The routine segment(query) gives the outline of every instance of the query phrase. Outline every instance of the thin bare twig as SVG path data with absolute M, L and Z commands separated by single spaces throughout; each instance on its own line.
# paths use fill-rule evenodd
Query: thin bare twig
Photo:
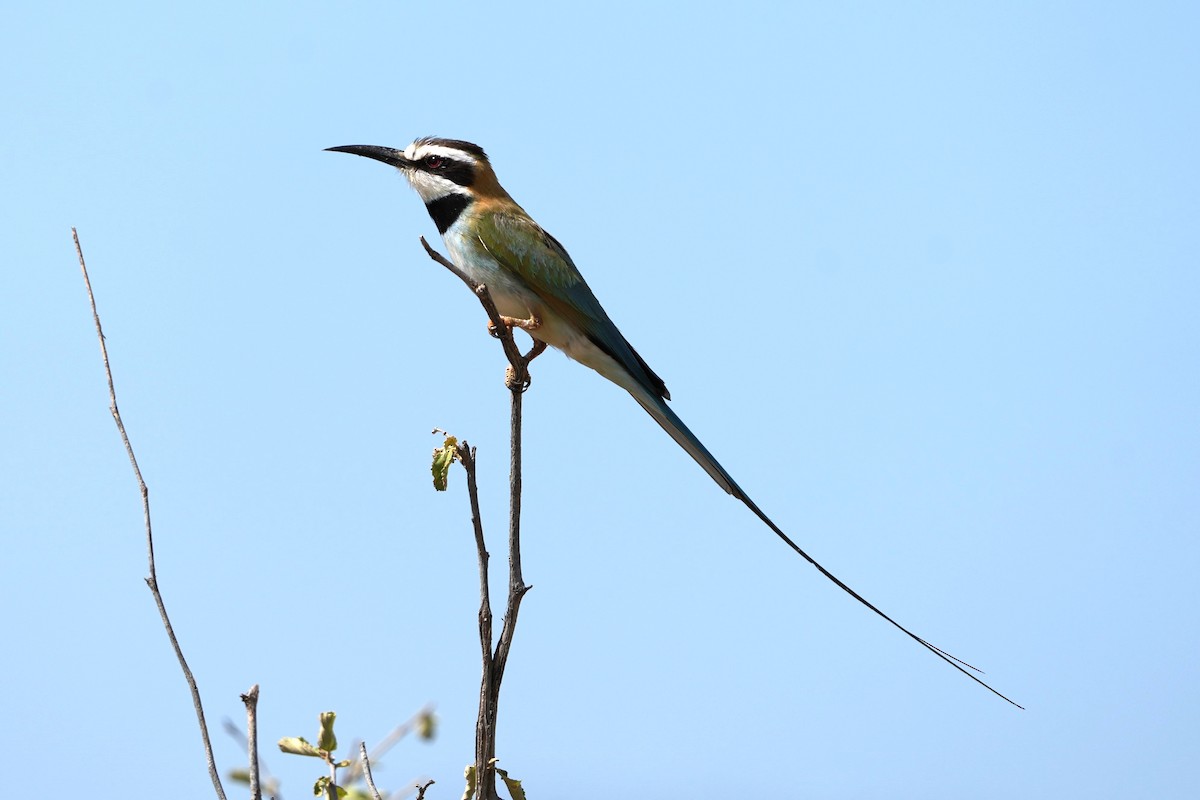
M 376 762 L 410 732 L 425 717 L 432 715 L 434 708 L 433 704 L 427 704 L 407 720 L 396 727 L 375 746 L 369 754 L 369 760 Z M 366 759 L 360 762 L 353 762 L 343 773 L 343 785 L 350 785 L 363 774 L 363 764 L 369 763 Z M 359 745 L 366 745 L 363 741 Z
M 363 775 L 372 795 L 375 800 L 383 800 L 373 780 L 373 776 L 371 771 L 370 762 L 366 747 L 365 742 L 360 742 L 360 750 L 362 769 Z
M 260 789 L 260 794 L 264 792 L 270 795 L 279 784 L 270 771 L 267 762 L 255 746 L 257 768 L 258 772 L 258 782 Z M 227 717 L 222 720 L 222 727 L 225 733 L 236 741 L 240 746 L 249 750 L 250 746 L 250 740 L 246 733 Z
M 98 337 L 109 391 L 110 409 L 136 478 L 141 496 L 148 557 L 148 575 L 145 580 L 152 593 L 163 624 L 190 691 L 202 738 L 209 773 L 219 800 L 226 799 L 213 753 L 198 686 L 188 665 L 169 619 L 157 582 L 148 489 L 141 472 L 118 408 L 112 374 L 104 336 L 89 276 L 76 229 L 72 226 L 72 235 L 81 268 Z
M 257 727 L 257 717 L 256 712 L 259 693 L 259 684 L 254 684 L 248 692 L 240 696 L 246 708 L 247 714 L 247 734 L 250 790 L 251 800 L 261 800 L 262 795 L 261 791 L 258 752 Z
M 375 746 L 370 755 L 372 759 L 377 760 L 389 750 L 404 737 L 422 720 L 433 715 L 435 706 L 431 703 L 426 705 L 407 720 L 396 727 Z
M 416 798 L 416 800 L 424 800 L 425 793 L 429 787 L 436 782 L 430 778 L 424 785 L 419 785 L 416 787 L 418 791 Z
M 468 474 L 468 488 L 479 561 L 481 596 L 479 627 L 482 656 L 482 673 L 475 752 L 476 797 L 485 800 L 496 798 L 496 726 L 500 688 L 512 643 L 522 598 L 533 587 L 525 585 L 521 571 L 520 526 L 522 476 L 522 397 L 530 382 L 528 366 L 547 346 L 537 339 L 526 354 L 521 353 L 514 339 L 512 325 L 499 312 L 486 286 L 475 282 L 463 271 L 436 251 L 422 237 L 420 241 L 429 256 L 461 279 L 479 299 L 491 321 L 494 334 L 499 338 L 510 365 L 505 380 L 511 394 L 510 439 L 509 589 L 499 641 L 493 646 L 492 614 L 488 586 L 488 554 L 484 538 L 477 493 L 475 450 L 464 441 L 458 459 Z
M 493 633 L 489 586 L 489 557 L 483 531 L 476 475 L 476 451 L 465 439 L 459 452 L 459 460 L 467 474 L 468 494 L 476 543 L 480 581 L 480 606 L 478 614 L 478 625 L 482 659 L 482 671 L 479 708 L 477 719 L 475 747 L 476 776 L 484 775 L 479 766 L 489 760 L 489 749 L 494 750 L 495 735 L 494 726 L 494 673 L 492 651 Z M 477 781 L 477 786 L 484 785 Z

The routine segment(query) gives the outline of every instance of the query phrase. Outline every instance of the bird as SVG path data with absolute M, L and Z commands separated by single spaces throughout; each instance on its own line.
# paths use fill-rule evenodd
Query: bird
M 396 168 L 420 197 L 456 265 L 478 284 L 486 285 L 505 324 L 523 328 L 534 340 L 559 350 L 624 389 L 723 490 L 740 501 L 782 541 L 846 593 L 963 674 L 1012 705 L 1023 708 L 972 673 L 981 671 L 913 633 L 830 572 L 783 531 L 749 496 L 667 403 L 671 397 L 665 384 L 625 338 L 599 302 L 562 244 L 542 227 L 503 189 L 483 147 L 460 139 L 422 137 L 402 149 L 372 145 L 346 145 L 326 149 L 372 159 Z

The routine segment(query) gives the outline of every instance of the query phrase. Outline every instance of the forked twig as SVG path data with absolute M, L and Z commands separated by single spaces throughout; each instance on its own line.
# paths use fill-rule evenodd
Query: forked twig
M 500 313 L 486 286 L 476 282 L 450 261 L 436 252 L 422 236 L 420 240 L 428 256 L 461 279 L 478 298 L 491 320 L 494 333 L 500 340 L 510 365 L 505 382 L 511 396 L 510 443 L 509 587 L 503 622 L 498 642 L 493 646 L 492 614 L 488 586 L 488 554 L 484 538 L 477 492 L 475 450 L 464 440 L 458 457 L 467 473 L 468 490 L 479 561 L 481 602 L 478 619 L 482 660 L 482 673 L 479 710 L 477 719 L 475 765 L 476 797 L 485 800 L 495 799 L 496 725 L 500 688 L 512 643 L 522 598 L 532 588 L 524 583 L 521 569 L 520 526 L 522 476 L 522 397 L 530 382 L 528 367 L 530 362 L 545 350 L 545 344 L 537 339 L 527 353 L 522 354 L 515 342 L 511 324 Z

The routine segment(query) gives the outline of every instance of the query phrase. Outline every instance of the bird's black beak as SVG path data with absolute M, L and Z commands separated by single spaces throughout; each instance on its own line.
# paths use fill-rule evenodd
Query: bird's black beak
M 388 147 L 368 145 L 349 145 L 327 148 L 327 151 L 344 152 L 373 159 L 400 169 L 407 169 L 413 165 L 405 156 L 403 151 Z

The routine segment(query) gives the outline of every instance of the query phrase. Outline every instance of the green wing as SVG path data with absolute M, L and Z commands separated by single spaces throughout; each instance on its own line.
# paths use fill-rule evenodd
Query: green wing
M 512 273 L 517 275 L 560 316 L 586 334 L 590 341 L 623 366 L 636 381 L 657 397 L 670 399 L 663 380 L 653 372 L 618 330 L 596 298 L 563 246 L 527 216 L 500 212 L 487 212 L 479 216 L 477 227 L 481 243 L 491 255 Z

